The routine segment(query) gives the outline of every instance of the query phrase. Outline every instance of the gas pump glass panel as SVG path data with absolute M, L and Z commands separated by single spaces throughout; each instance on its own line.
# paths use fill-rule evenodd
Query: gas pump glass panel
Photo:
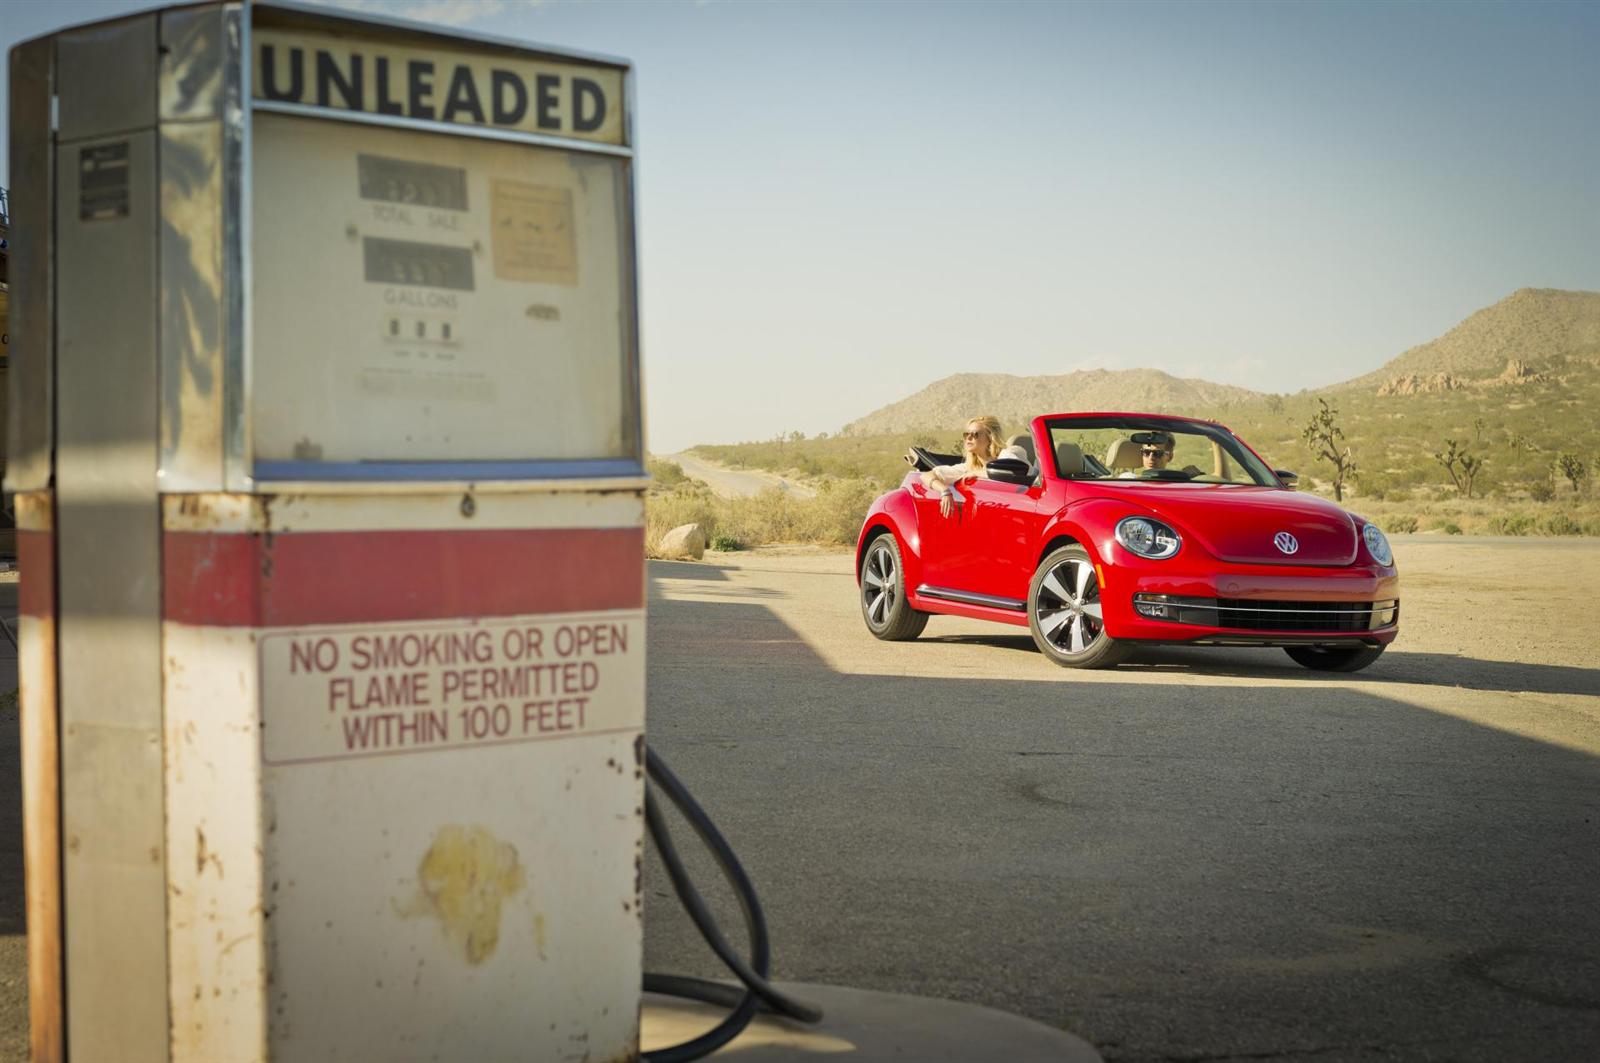
M 1036 417 L 1029 432 L 1038 460 L 1027 475 L 971 476 L 955 482 L 948 507 L 923 482 L 924 470 L 957 463 L 958 457 L 913 451 L 918 467 L 869 509 L 859 541 L 857 570 L 865 626 L 878 639 L 915 638 L 930 615 L 949 614 L 1027 626 L 1044 655 L 1067 667 L 1104 667 L 1120 662 L 1141 643 L 1282 646 L 1297 663 L 1319 670 L 1352 671 L 1370 664 L 1397 635 L 1399 583 L 1393 556 L 1380 528 L 1328 500 L 1286 488 L 1256 453 L 1219 423 L 1158 415 L 1084 413 Z
M 616 474 L 639 462 L 637 382 L 632 339 L 628 161 L 615 156 L 470 137 L 257 112 L 254 118 L 253 211 L 252 433 L 257 475 L 276 480 L 385 476 L 388 469 L 512 463 L 564 470 L 555 475 Z

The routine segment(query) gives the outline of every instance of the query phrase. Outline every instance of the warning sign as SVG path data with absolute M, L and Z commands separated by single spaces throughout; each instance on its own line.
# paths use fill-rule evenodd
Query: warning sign
M 644 615 L 633 611 L 591 615 L 511 618 L 490 621 L 270 632 L 260 638 L 264 760 L 273 765 L 639 730 L 644 725 Z
M 546 283 L 574 286 L 578 283 L 576 240 L 572 195 L 570 189 L 496 179 L 492 184 L 491 209 L 494 274 L 499 278 L 514 281 Z
M 80 203 L 79 215 L 82 222 L 128 218 L 130 205 L 130 182 L 129 141 L 119 141 L 83 148 L 80 153 L 79 171 Z

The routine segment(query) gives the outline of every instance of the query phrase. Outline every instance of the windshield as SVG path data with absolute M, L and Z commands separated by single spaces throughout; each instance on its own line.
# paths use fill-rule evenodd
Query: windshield
M 1145 417 L 1087 417 L 1048 422 L 1052 447 L 1058 458 L 1057 471 L 1067 479 L 1126 480 L 1162 484 L 1204 483 L 1281 487 L 1280 482 L 1267 466 L 1221 425 Z

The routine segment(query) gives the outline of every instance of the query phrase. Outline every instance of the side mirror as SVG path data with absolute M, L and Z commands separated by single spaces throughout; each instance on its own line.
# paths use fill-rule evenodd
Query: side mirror
M 987 463 L 986 467 L 988 478 L 1002 482 L 1016 484 L 1031 484 L 1034 478 L 1029 465 L 1026 461 L 1013 458 L 996 458 Z
M 1298 474 L 1294 472 L 1286 470 L 1273 470 L 1275 474 L 1285 487 L 1293 489 L 1297 483 L 1298 479 Z

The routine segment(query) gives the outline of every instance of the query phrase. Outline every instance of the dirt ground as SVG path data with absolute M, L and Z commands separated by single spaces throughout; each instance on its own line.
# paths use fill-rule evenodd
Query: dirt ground
M 1390 652 L 1369 670 L 1351 678 L 1390 676 L 1403 657 L 1407 675 L 1444 680 L 1457 669 L 1473 669 L 1475 660 L 1600 669 L 1600 653 L 1582 606 L 1600 593 L 1600 538 L 1471 537 L 1418 534 L 1391 536 L 1402 581 L 1402 633 Z M 705 563 L 735 571 L 777 570 L 850 578 L 850 552 L 807 546 L 775 546 L 742 553 L 708 554 Z M 853 597 L 845 603 L 852 627 L 806 630 L 833 663 L 848 670 L 876 671 L 886 667 L 880 643 L 860 640 Z M 1003 626 L 935 617 L 924 638 L 945 639 L 963 633 L 1008 632 Z M 1184 654 L 1186 660 L 1205 660 L 1217 651 L 1153 650 L 1132 664 L 1140 676 L 1150 675 L 1167 653 Z M 775 601 L 773 608 L 805 624 L 811 596 L 796 593 Z M 1281 651 L 1219 651 L 1225 659 L 1276 661 Z M 1121 675 L 1115 671 L 1067 673 L 1088 681 Z M 1419 659 L 1426 655 L 1465 658 L 1451 663 Z M 1600 671 L 1595 671 L 1591 693 L 1600 694 Z M 1540 686 L 1529 670 L 1530 692 Z M 1041 660 L 1047 675 L 1058 671 Z

